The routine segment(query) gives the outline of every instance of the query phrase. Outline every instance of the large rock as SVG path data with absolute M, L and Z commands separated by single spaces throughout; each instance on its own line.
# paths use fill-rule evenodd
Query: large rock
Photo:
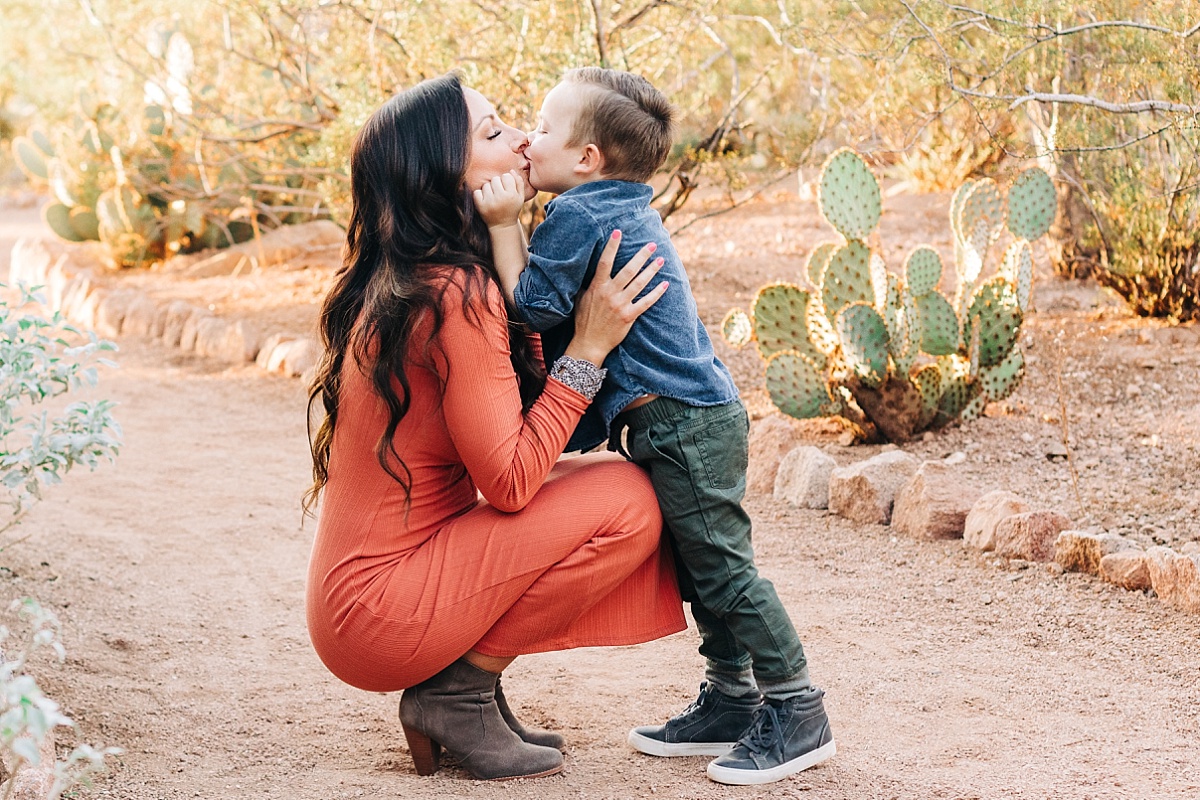
M 851 520 L 862 523 L 888 524 L 891 518 L 894 501 L 897 493 L 912 477 L 920 467 L 920 460 L 901 450 L 891 450 L 849 466 L 834 469 L 831 475 L 829 489 L 829 510 Z
M 183 300 L 175 300 L 166 305 L 162 325 L 162 331 L 161 338 L 164 344 L 170 347 L 179 347 L 181 340 L 182 332 L 189 319 L 201 311 Z
M 238 364 L 253 360 L 257 353 L 257 339 L 243 321 L 228 321 L 214 316 L 200 318 L 197 324 L 196 336 L 194 350 L 201 356 L 216 358 Z
M 1098 572 L 1100 579 L 1128 590 L 1143 591 L 1152 587 L 1147 559 L 1144 551 L 1138 550 L 1122 550 L 1105 555 L 1101 558 Z
M 184 321 L 179 338 L 178 347 L 185 352 L 194 352 L 196 340 L 202 324 L 207 320 L 216 319 L 213 315 L 205 309 L 198 309 Z
M 94 289 L 91 273 L 78 274 L 66 281 L 62 291 L 62 299 L 59 308 L 63 316 L 74 322 L 79 323 L 83 306 Z
M 1055 554 L 1055 543 L 1060 533 L 1071 526 L 1072 522 L 1069 518 L 1057 512 L 1046 510 L 1038 510 L 1009 516 L 1000 521 L 995 528 L 995 550 L 999 555 L 1009 558 L 1019 558 L 1031 561 L 1051 561 Z
M 96 307 L 94 328 L 97 334 L 103 337 L 118 337 L 122 332 L 123 326 L 129 307 L 140 293 L 126 289 L 119 289 L 108 293 L 106 297 Z
M 960 470 L 942 461 L 930 461 L 923 463 L 908 483 L 903 486 L 896 497 L 891 519 L 892 526 L 905 534 L 922 539 L 953 539 L 962 537 L 966 519 L 979 494 L 976 489 L 964 485 Z
M 800 446 L 789 451 L 780 462 L 774 482 L 774 497 L 779 500 L 785 500 L 799 507 L 821 509 L 828 508 L 830 475 L 837 466 L 837 461 L 818 448 L 810 446 Z
M 769 493 L 773 492 L 777 471 L 783 456 L 799 444 L 801 436 L 793 419 L 776 414 L 771 414 L 753 422 L 749 433 L 749 460 L 747 472 L 747 489 L 749 493 Z
M 258 240 L 251 240 L 228 248 L 172 258 L 164 264 L 164 271 L 183 273 L 192 278 L 198 278 L 232 274 L 236 272 L 248 272 L 252 269 L 285 265 L 296 270 L 317 264 L 326 265 L 338 263 L 345 234 L 337 224 L 328 220 L 318 220 L 301 224 L 283 226 L 267 233 Z
M 291 334 L 278 332 L 268 336 L 262 343 L 256 356 L 255 362 L 261 369 L 273 372 L 277 371 L 282 363 L 283 350 L 278 358 L 274 360 L 274 352 L 282 345 L 294 340 L 298 337 Z
M 110 293 L 107 289 L 100 287 L 93 287 L 89 293 L 83 298 L 73 310 L 72 320 L 84 328 L 91 330 L 95 330 L 97 326 L 98 312 L 99 307 L 108 297 Z
M 160 307 L 144 293 L 138 291 L 128 305 L 121 328 L 122 335 L 146 338 L 154 336 L 155 323 L 160 313 Z
M 963 536 L 964 544 L 983 551 L 995 550 L 995 530 L 1000 521 L 1010 516 L 1030 511 L 1030 507 L 1020 496 L 1008 491 L 996 490 L 985 494 L 974 503 L 965 520 Z
M 1184 555 L 1164 546 L 1156 546 L 1147 550 L 1145 554 L 1152 587 L 1157 595 L 1165 602 L 1177 608 L 1194 613 L 1200 613 L 1200 555 Z
M 1098 575 L 1102 558 L 1106 555 L 1124 550 L 1141 550 L 1140 545 L 1117 534 L 1074 530 L 1063 530 L 1055 541 L 1054 560 L 1066 570 Z
M 50 269 L 56 264 L 60 264 L 66 260 L 64 248 L 56 242 L 47 237 L 24 237 L 17 240 L 11 251 L 8 277 L 4 282 L 11 286 L 23 284 L 27 287 L 46 284 Z
M 281 370 L 286 375 L 290 377 L 304 377 L 310 374 L 317 364 L 323 353 L 323 349 L 317 341 L 311 338 L 302 338 L 288 343 Z

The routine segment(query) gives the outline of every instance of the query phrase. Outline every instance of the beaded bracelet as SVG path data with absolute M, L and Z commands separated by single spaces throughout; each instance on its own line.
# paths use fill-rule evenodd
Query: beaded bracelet
M 564 355 L 555 361 L 550 371 L 549 376 L 586 397 L 589 401 L 593 399 L 600 388 L 607 371 L 586 360 L 580 360 Z

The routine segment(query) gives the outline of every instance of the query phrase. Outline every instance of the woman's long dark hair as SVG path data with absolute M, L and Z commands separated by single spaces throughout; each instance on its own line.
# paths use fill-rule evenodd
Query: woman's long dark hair
M 354 139 L 350 164 L 352 203 L 342 267 L 320 313 L 319 328 L 325 350 L 310 388 L 308 409 L 314 482 L 304 496 L 304 512 L 310 513 L 327 481 L 330 449 L 339 411 L 342 369 L 348 355 L 369 371 L 374 390 L 386 404 L 389 420 L 374 449 L 380 466 L 411 495 L 411 474 L 396 451 L 393 435 L 410 406 L 410 386 L 404 368 L 414 330 L 427 314 L 432 321 L 431 344 L 442 325 L 440 301 L 447 282 L 436 274 L 448 267 L 465 273 L 464 313 L 486 279 L 499 286 L 486 225 L 476 213 L 465 179 L 470 153 L 470 120 L 461 84 L 453 74 L 423 82 L 393 97 L 372 115 Z M 543 389 L 546 378 L 522 326 L 509 324 L 511 359 L 519 381 L 523 405 L 526 411 Z M 323 405 L 324 417 L 314 435 L 311 431 L 316 403 Z

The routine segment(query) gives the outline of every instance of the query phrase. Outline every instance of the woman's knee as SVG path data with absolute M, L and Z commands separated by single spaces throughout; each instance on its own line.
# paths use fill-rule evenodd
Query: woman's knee
M 630 462 L 623 460 L 610 460 L 597 463 L 595 467 L 597 477 L 603 475 L 603 482 L 607 488 L 608 496 L 614 510 L 632 518 L 644 520 L 651 524 L 656 530 L 661 528 L 662 521 L 658 501 L 652 484 L 646 472 Z

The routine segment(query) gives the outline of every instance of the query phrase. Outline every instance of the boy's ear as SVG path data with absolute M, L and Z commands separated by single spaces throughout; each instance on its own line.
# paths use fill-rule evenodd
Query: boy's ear
M 575 166 L 573 171 L 582 177 L 587 177 L 602 173 L 603 169 L 603 157 L 596 144 L 588 143 L 582 149 L 579 160 Z

